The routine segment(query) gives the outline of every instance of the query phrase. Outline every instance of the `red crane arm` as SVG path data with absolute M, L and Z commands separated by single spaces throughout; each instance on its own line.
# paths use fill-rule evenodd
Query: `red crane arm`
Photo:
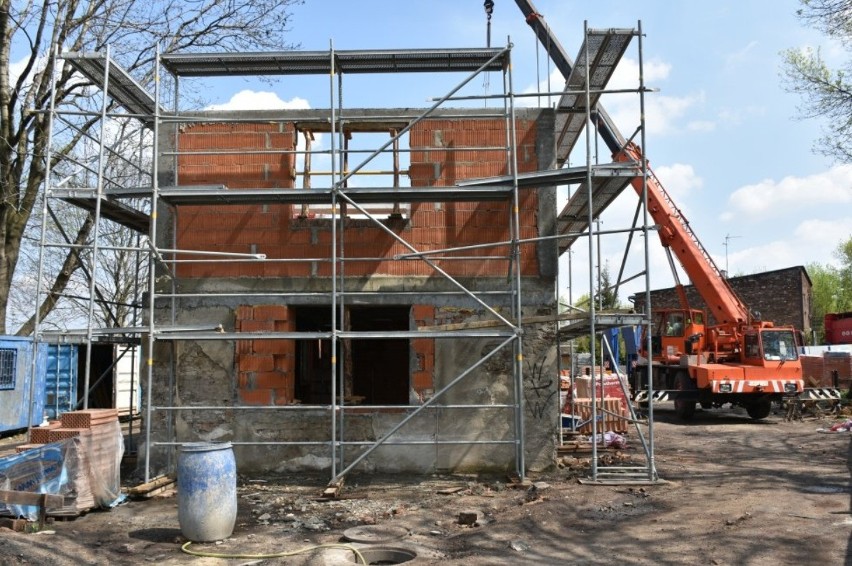
M 659 235 L 662 245 L 672 250 L 718 324 L 737 326 L 749 322 L 749 310 L 736 294 L 693 232 L 686 218 L 673 202 L 657 178 L 648 166 L 647 171 L 648 212 L 658 226 Z M 622 151 L 615 154 L 614 159 L 619 162 L 630 162 L 641 164 L 643 159 L 641 151 L 635 144 L 629 143 Z M 643 191 L 643 178 L 639 175 L 630 182 L 641 198 Z

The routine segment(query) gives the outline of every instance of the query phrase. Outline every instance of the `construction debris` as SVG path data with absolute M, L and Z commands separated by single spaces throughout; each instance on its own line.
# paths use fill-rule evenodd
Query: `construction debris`
M 821 428 L 816 432 L 829 433 L 840 433 L 852 431 L 852 419 L 847 419 L 846 421 L 839 423 L 835 424 L 828 428 Z
M 133 499 L 147 499 L 161 494 L 173 488 L 176 482 L 176 477 L 167 475 L 161 475 L 147 482 L 127 489 L 127 496 Z

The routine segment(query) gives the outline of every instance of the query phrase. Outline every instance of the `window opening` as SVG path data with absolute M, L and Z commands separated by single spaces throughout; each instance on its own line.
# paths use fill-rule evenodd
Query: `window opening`
M 408 133 L 394 140 L 390 147 L 375 157 L 361 169 L 343 183 L 345 188 L 388 187 L 395 189 L 410 187 L 409 172 L 410 152 L 400 150 L 403 144 L 408 144 L 409 135 Z M 360 163 L 377 149 L 399 134 L 400 128 L 358 124 L 344 130 L 343 145 L 338 156 L 340 160 L 336 172 L 337 177 L 349 174 L 351 163 Z M 324 154 L 318 154 L 314 160 L 311 154 L 321 150 L 313 130 L 301 129 L 304 139 L 305 156 L 296 161 L 302 166 L 296 175 L 302 177 L 302 189 L 307 190 L 316 187 L 331 188 L 331 163 Z M 374 217 L 399 219 L 410 216 L 410 203 L 398 202 L 359 204 Z M 301 218 L 327 219 L 332 217 L 331 205 L 303 204 L 296 215 Z M 349 218 L 367 218 L 361 211 L 350 206 L 344 208 L 343 213 Z M 317 160 L 327 165 L 317 167 Z
M 16 380 L 16 366 L 17 350 L 13 348 L 2 348 L 0 351 L 0 390 L 9 390 L 15 388 Z
M 796 360 L 797 356 L 795 345 L 795 337 L 792 330 L 785 330 L 781 331 L 765 331 L 761 332 L 764 352 L 764 359 L 771 361 Z
M 389 338 L 355 338 L 341 340 L 338 355 L 338 368 L 344 372 L 343 401 L 347 404 L 388 405 L 405 405 L 409 403 L 410 376 L 410 343 L 407 339 Z M 325 339 L 297 340 L 296 355 L 296 398 L 304 404 L 331 404 L 331 340 Z M 346 307 L 345 330 L 356 331 L 389 332 L 409 329 L 410 306 L 386 306 Z M 331 328 L 329 306 L 296 307 L 296 332 L 328 332 Z
M 675 336 L 682 336 L 684 332 L 684 317 L 683 313 L 677 312 L 669 313 L 667 320 L 665 335 L 670 337 Z

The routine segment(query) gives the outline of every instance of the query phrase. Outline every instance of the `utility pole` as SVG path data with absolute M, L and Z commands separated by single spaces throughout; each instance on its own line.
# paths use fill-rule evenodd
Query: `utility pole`
M 726 234 L 724 243 L 725 249 L 725 278 L 729 278 L 728 254 L 729 242 L 732 239 L 738 238 L 741 236 L 733 236 L 729 234 Z

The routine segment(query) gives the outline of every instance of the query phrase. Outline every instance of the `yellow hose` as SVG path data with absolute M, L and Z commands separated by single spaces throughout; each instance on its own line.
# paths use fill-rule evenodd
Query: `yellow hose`
M 356 547 L 346 544 L 325 544 L 308 547 L 294 551 L 266 554 L 238 554 L 218 553 L 198 551 L 188 549 L 192 542 L 191 540 L 181 546 L 181 550 L 185 553 L 196 556 L 229 559 L 267 559 L 293 556 L 322 549 L 343 549 L 352 551 L 356 557 L 356 564 L 369 564 Z

